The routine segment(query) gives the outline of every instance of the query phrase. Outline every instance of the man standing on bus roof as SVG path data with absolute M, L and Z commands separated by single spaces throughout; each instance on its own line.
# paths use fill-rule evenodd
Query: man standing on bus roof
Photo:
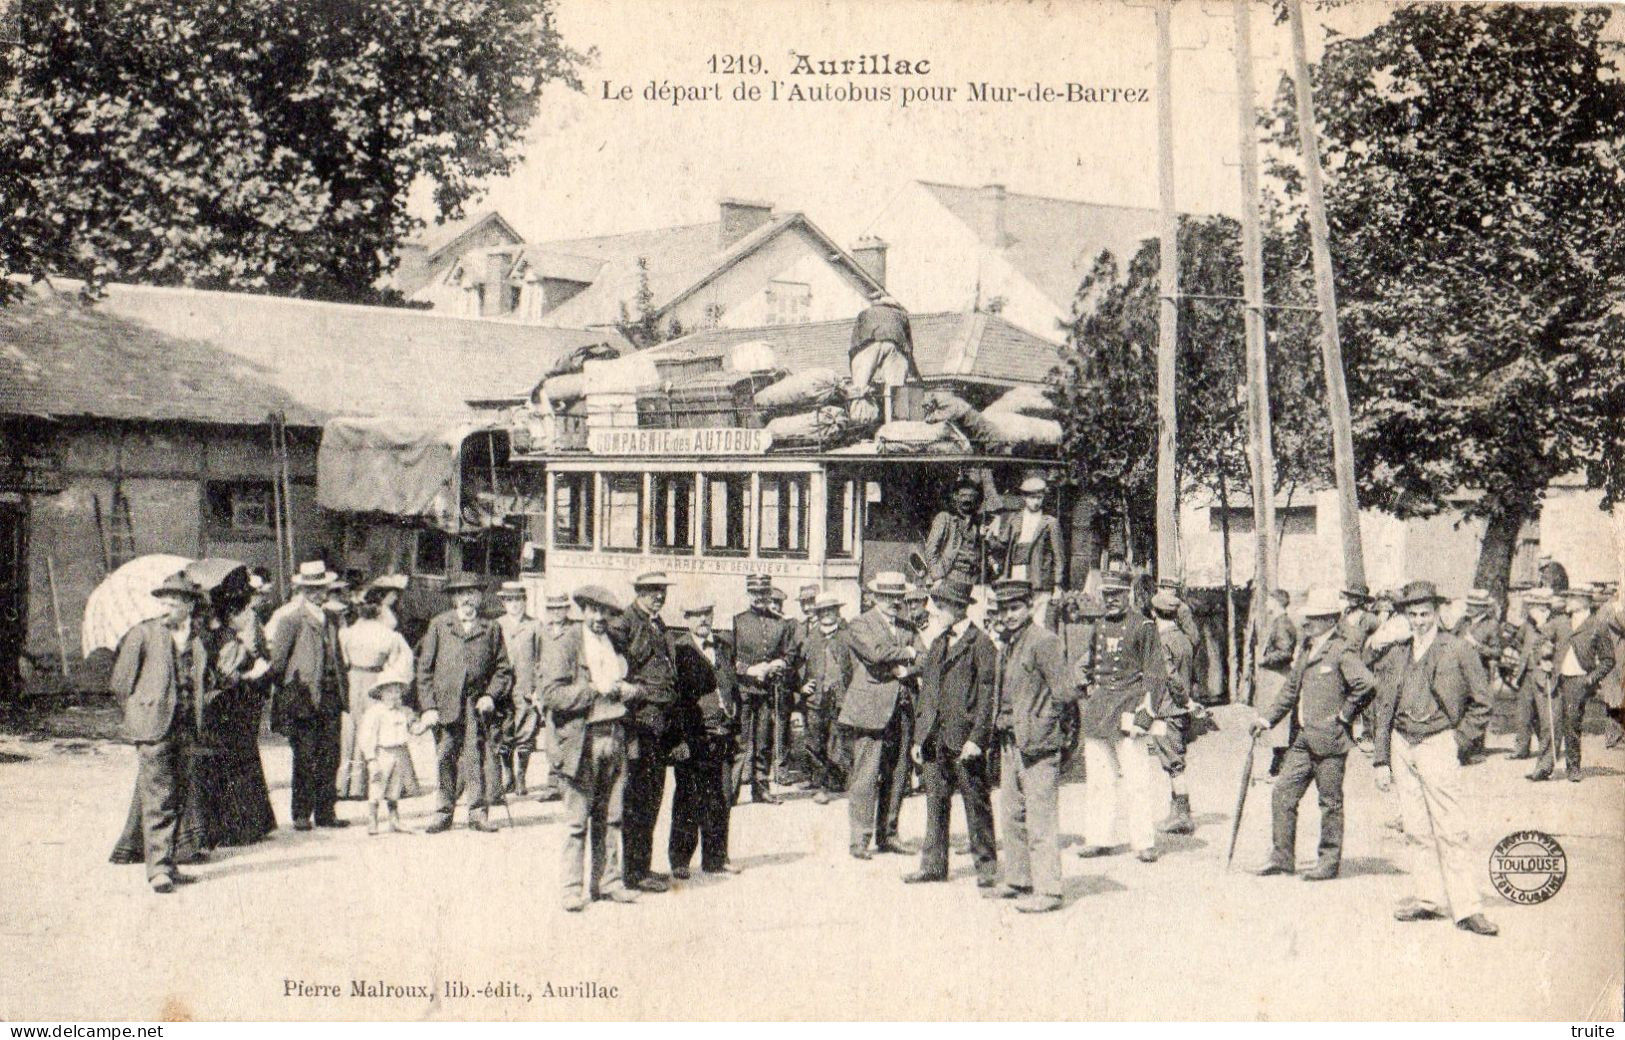
M 733 616 L 733 630 L 737 678 L 743 713 L 740 729 L 741 750 L 735 761 L 729 801 L 735 801 L 748 776 L 753 802 L 776 805 L 779 801 L 770 791 L 774 716 L 773 696 L 775 684 L 784 681 L 795 651 L 792 626 L 772 610 L 772 582 L 767 574 L 753 574 L 746 578 L 746 589 L 751 601 L 751 608 Z
M 892 388 L 906 383 L 910 374 L 915 371 L 914 348 L 908 314 L 892 296 L 882 294 L 854 320 L 849 356 L 851 380 L 857 393 L 866 395 L 878 377 L 881 384 L 882 421 L 892 420 Z
M 654 829 L 665 791 L 667 735 L 676 696 L 672 640 L 660 616 L 671 582 L 663 572 L 646 572 L 633 579 L 634 600 L 609 626 L 611 638 L 627 662 L 626 682 L 637 690 L 626 703 L 626 774 L 623 811 L 623 862 L 626 887 L 648 892 L 665 892 L 668 887 L 665 877 L 650 870 Z

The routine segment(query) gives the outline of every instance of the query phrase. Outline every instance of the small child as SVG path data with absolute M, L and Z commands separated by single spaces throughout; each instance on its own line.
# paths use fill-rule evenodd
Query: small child
M 402 824 L 398 810 L 398 799 L 415 795 L 418 786 L 408 747 L 417 713 L 401 703 L 411 676 L 386 667 L 380 681 L 369 693 L 374 700 L 364 716 L 357 735 L 357 742 L 368 767 L 370 803 L 368 834 L 379 834 L 379 802 L 387 802 L 389 830 L 399 833 L 412 833 Z

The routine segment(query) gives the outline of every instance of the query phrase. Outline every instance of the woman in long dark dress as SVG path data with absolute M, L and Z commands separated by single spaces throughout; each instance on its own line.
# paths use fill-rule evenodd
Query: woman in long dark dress
M 182 757 L 185 778 L 176 835 L 175 858 L 178 863 L 201 862 L 213 848 L 258 842 L 276 827 L 258 746 L 259 721 L 265 700 L 268 667 L 256 619 L 245 595 L 216 596 L 216 606 L 202 623 L 210 660 L 202 702 Z M 144 857 L 139 790 L 133 793 L 127 822 L 110 858 L 113 863 L 141 863 Z

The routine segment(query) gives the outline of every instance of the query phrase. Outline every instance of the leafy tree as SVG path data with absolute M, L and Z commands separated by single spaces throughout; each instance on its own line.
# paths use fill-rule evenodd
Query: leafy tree
M 0 269 L 29 275 L 190 285 L 338 299 L 373 299 L 401 241 L 423 225 L 406 210 L 409 190 L 427 183 L 440 215 L 455 218 L 488 178 L 510 171 L 545 84 L 557 81 L 579 90 L 576 67 L 589 57 L 566 47 L 554 24 L 553 0 L 219 0 L 190 4 L 153 0 L 14 0 L 0 16 Z
M 1409 516 L 1441 510 L 1464 488 L 1482 492 L 1466 508 L 1487 523 L 1473 584 L 1504 592 L 1520 528 L 1538 515 L 1550 480 L 1579 470 L 1617 497 L 1625 410 L 1625 336 L 1620 335 L 1625 296 L 1625 168 L 1625 90 L 1615 60 L 1622 45 L 1606 36 L 1610 10 L 1562 6 L 1414 4 L 1397 9 L 1386 23 L 1362 38 L 1332 38 L 1313 77 L 1328 180 L 1327 199 L 1363 500 Z M 1296 132 L 1290 82 L 1285 82 L 1269 124 L 1274 143 L 1290 149 Z M 1276 168 L 1291 204 L 1299 200 L 1298 172 L 1289 165 Z

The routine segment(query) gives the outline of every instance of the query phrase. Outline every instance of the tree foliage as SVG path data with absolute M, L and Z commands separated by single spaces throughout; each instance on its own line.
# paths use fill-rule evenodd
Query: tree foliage
M 552 0 L 214 0 L 189 5 L 156 0 L 15 0 L 0 16 L 0 214 L 0 267 L 15 273 L 237 289 L 326 298 L 371 299 L 402 241 L 423 225 L 407 210 L 408 192 L 425 183 L 441 216 L 456 217 L 486 179 L 509 171 L 545 84 L 557 81 L 579 90 L 576 67 L 588 57 L 565 46 L 555 26 Z
M 1544 490 L 1554 477 L 1583 470 L 1617 496 L 1625 395 L 1625 339 L 1619 335 L 1625 290 L 1625 168 L 1625 88 L 1615 62 L 1621 46 L 1603 37 L 1611 11 L 1563 6 L 1415 4 L 1396 9 L 1386 23 L 1362 38 L 1332 38 L 1314 75 L 1344 345 L 1354 414 L 1357 460 L 1363 500 L 1407 515 L 1443 509 L 1465 487 L 1484 492 L 1468 508 L 1491 524 L 1476 583 L 1503 587 L 1518 526 L 1537 515 Z M 1269 126 L 1276 144 L 1296 151 L 1291 82 L 1284 83 Z M 1291 203 L 1298 200 L 1300 182 L 1294 166 L 1276 167 Z

